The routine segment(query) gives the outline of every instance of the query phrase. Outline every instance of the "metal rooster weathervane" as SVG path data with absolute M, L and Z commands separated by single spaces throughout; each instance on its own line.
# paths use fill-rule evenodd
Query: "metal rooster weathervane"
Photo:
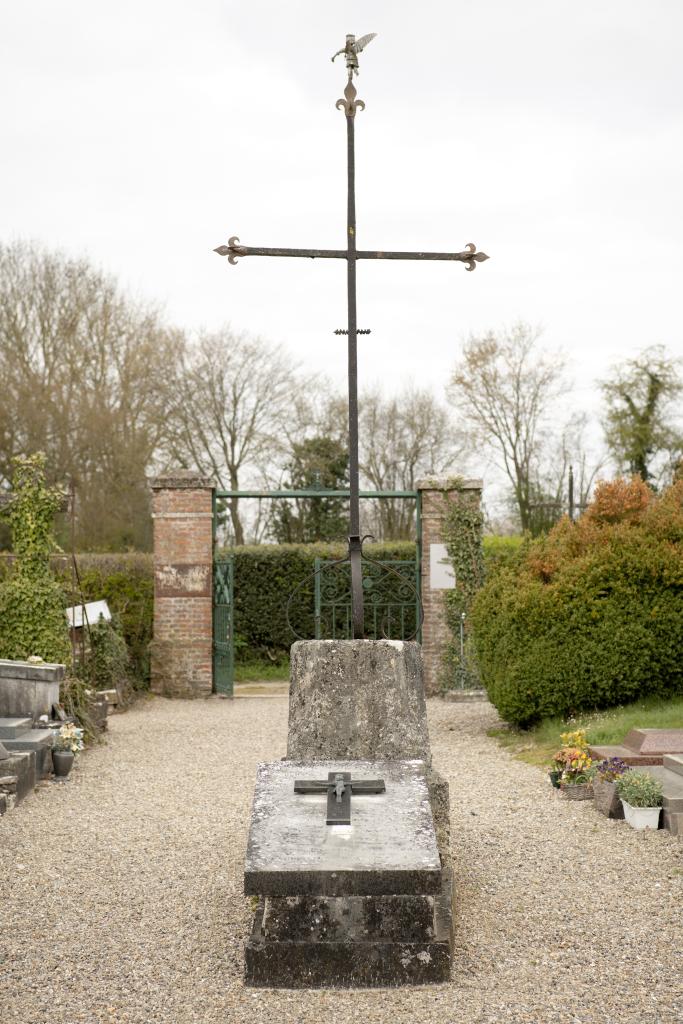
M 343 97 L 336 101 L 336 107 L 345 112 L 347 129 L 347 247 L 343 249 L 305 249 L 250 247 L 242 245 L 237 236 L 230 237 L 227 245 L 218 246 L 214 251 L 223 256 L 227 256 L 230 264 L 235 264 L 238 257 L 265 256 L 343 259 L 347 262 L 348 329 L 334 333 L 348 333 L 348 377 L 350 497 L 348 555 L 343 561 L 349 561 L 351 572 L 352 634 L 353 638 L 363 638 L 364 628 L 362 561 L 365 557 L 361 548 L 365 539 L 360 537 L 359 491 L 358 413 L 357 334 L 370 331 L 358 331 L 356 301 L 356 265 L 358 260 L 382 259 L 455 261 L 465 263 L 468 271 L 473 271 L 478 263 L 489 259 L 486 254 L 478 251 L 473 243 L 468 243 L 464 251 L 452 253 L 363 251 L 356 248 L 355 181 L 355 154 L 354 123 L 357 110 L 366 108 L 364 102 L 358 98 L 352 79 L 359 71 L 358 56 L 377 34 L 372 32 L 356 40 L 355 35 L 347 35 L 345 47 L 332 56 L 332 61 L 341 54 L 345 55 L 348 78 Z

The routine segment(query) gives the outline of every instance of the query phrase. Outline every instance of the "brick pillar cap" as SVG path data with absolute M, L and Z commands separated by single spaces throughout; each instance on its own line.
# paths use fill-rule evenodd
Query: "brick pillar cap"
M 457 491 L 483 491 L 483 480 L 479 478 L 468 479 L 456 476 L 443 477 L 429 477 L 421 479 L 417 481 L 417 490 L 423 491 L 428 490 L 444 492 Z
M 203 475 L 197 470 L 179 470 L 171 471 L 165 475 L 152 478 L 150 485 L 153 490 L 170 489 L 168 490 L 187 489 L 212 489 L 214 485 L 211 477 Z

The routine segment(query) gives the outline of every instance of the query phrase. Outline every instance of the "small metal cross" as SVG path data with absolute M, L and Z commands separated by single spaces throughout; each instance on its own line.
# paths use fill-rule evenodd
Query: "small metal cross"
M 305 249 L 250 247 L 242 245 L 237 236 L 230 237 L 227 245 L 221 245 L 213 251 L 227 257 L 230 264 L 235 264 L 238 258 L 257 255 L 267 256 L 344 259 L 347 263 L 348 348 L 349 462 L 349 539 L 348 559 L 351 569 L 352 637 L 364 638 L 364 626 L 362 564 L 362 539 L 360 535 L 359 493 L 357 334 L 370 332 L 358 331 L 356 301 L 356 261 L 369 259 L 454 261 L 464 263 L 468 271 L 474 271 L 477 264 L 490 258 L 483 252 L 479 252 L 473 243 L 468 243 L 463 252 L 398 252 L 357 250 L 355 200 L 355 146 L 354 123 L 357 110 L 366 108 L 364 102 L 358 98 L 352 77 L 358 74 L 358 55 L 376 35 L 371 33 L 358 39 L 353 35 L 347 35 L 345 47 L 334 55 L 345 54 L 348 78 L 343 97 L 336 101 L 336 107 L 344 111 L 347 128 L 347 247 L 343 249 Z
M 384 793 L 386 789 L 384 780 L 352 780 L 351 773 L 330 771 L 327 780 L 294 780 L 294 792 L 302 794 L 327 794 L 327 810 L 326 825 L 351 825 L 351 795 L 372 794 Z

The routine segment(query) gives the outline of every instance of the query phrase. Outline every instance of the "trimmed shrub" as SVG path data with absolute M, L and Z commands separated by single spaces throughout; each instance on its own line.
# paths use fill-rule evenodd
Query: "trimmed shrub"
M 330 560 L 344 558 L 347 546 L 339 544 L 284 544 L 237 547 L 223 554 L 234 554 L 234 618 L 236 658 L 246 662 L 257 657 L 280 661 L 286 658 L 295 638 L 287 623 L 286 608 L 289 595 L 304 581 L 291 603 L 290 616 L 293 626 L 302 637 L 315 636 L 314 607 L 314 579 L 315 557 Z M 407 560 L 415 558 L 415 545 L 412 541 L 380 544 L 367 544 L 364 549 L 370 557 L 379 560 Z
M 593 503 L 575 524 L 563 518 L 547 535 L 525 544 L 517 562 L 498 566 L 474 600 L 472 611 L 475 642 L 482 681 L 503 719 L 525 727 L 542 718 L 613 706 L 649 695 L 669 696 L 683 691 L 683 488 L 681 480 L 658 497 L 638 479 L 599 483 Z

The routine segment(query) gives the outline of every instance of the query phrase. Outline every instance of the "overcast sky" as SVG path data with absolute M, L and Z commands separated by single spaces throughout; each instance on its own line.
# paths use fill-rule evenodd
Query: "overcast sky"
M 442 392 L 464 336 L 521 319 L 544 326 L 546 344 L 570 355 L 577 385 L 573 408 L 595 408 L 593 382 L 615 360 L 656 342 L 682 353 L 680 306 L 683 275 L 683 4 L 678 0 L 447 0 L 352 2 L 233 0 L 4 0 L 0 9 L 1 139 L 0 238 L 32 238 L 75 254 L 86 254 L 138 295 L 163 303 L 171 320 L 190 327 L 232 324 L 283 344 L 303 362 L 344 382 L 345 342 L 331 332 L 345 324 L 345 267 L 341 261 L 248 259 L 233 267 L 211 251 L 235 233 L 246 245 L 336 247 L 345 246 L 345 124 L 334 105 L 346 81 L 343 63 L 329 61 L 348 33 L 380 33 L 362 56 L 358 90 L 367 107 L 356 119 L 358 247 L 363 248 L 461 250 L 471 240 L 492 257 L 470 274 L 459 264 L 362 263 L 359 267 L 359 326 L 373 329 L 361 343 L 360 380 L 394 389 L 409 381 Z

